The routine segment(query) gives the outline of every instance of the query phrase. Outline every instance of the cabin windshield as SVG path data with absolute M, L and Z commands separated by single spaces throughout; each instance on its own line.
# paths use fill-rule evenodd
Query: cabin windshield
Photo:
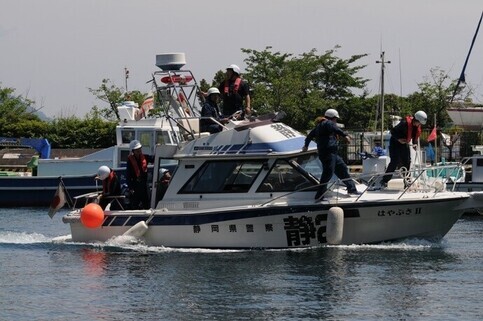
M 289 160 L 278 159 L 263 182 L 260 186 L 257 192 L 290 192 L 309 188 L 317 185 L 317 181 L 313 179 L 304 167 L 308 167 L 309 165 L 313 165 L 306 156 L 297 159 Z M 301 164 L 298 163 L 299 160 Z
M 320 177 L 322 173 L 322 165 L 319 159 L 317 154 L 313 153 L 315 154 L 306 154 L 291 160 L 291 163 L 296 164 L 304 171 L 308 173 L 310 175 L 318 180 Z
M 248 192 L 253 183 L 261 171 L 267 160 L 238 160 L 236 161 L 214 161 L 205 163 L 189 181 L 185 185 L 180 192 L 183 193 L 237 193 Z

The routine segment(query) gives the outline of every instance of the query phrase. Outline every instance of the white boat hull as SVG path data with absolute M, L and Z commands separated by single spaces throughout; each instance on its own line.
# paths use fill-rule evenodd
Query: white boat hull
M 454 198 L 419 199 L 388 201 L 383 204 L 369 201 L 352 202 L 348 201 L 331 204 L 327 202 L 312 205 L 272 206 L 257 207 L 251 206 L 204 211 L 198 211 L 190 213 L 181 211 L 156 211 L 150 221 L 150 213 L 145 211 L 128 211 L 108 213 L 102 227 L 92 229 L 84 227 L 81 223 L 79 214 L 73 213 L 65 217 L 64 221 L 71 224 L 72 240 L 76 242 L 90 242 L 95 241 L 104 242 L 114 237 L 122 235 L 138 222 L 148 221 L 148 231 L 139 239 L 147 245 L 183 248 L 285 248 L 310 247 L 327 244 L 327 215 L 331 207 L 338 206 L 344 211 L 342 244 L 376 243 L 406 238 L 440 239 L 447 233 L 462 214 L 463 210 L 457 208 L 469 197 L 456 193 Z

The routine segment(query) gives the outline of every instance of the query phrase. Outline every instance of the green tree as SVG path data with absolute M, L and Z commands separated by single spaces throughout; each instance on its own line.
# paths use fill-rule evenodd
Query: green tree
M 291 54 L 277 52 L 273 52 L 271 47 L 267 47 L 262 51 L 247 49 L 241 49 L 249 57 L 244 60 L 247 65 L 244 77 L 250 84 L 254 92 L 254 97 L 252 105 L 260 114 L 275 111 L 283 112 L 291 116 L 283 120 L 298 130 L 305 130 L 311 122 L 329 108 L 337 108 L 343 117 L 350 119 L 354 108 L 359 108 L 348 103 L 355 97 L 353 89 L 363 89 L 367 80 L 355 75 L 365 66 L 353 64 L 366 55 L 355 55 L 347 59 L 342 59 L 335 56 L 337 47 L 320 55 L 313 49 L 296 57 Z
M 34 113 L 37 109 L 33 107 L 35 102 L 20 95 L 15 95 L 15 89 L 6 87 L 0 87 L 0 113 L 3 117 L 0 117 L 0 129 L 1 135 L 8 137 L 39 137 L 39 133 L 45 133 L 45 128 L 44 123 Z
M 91 112 L 91 114 L 86 115 L 84 119 L 72 117 L 56 119 L 51 123 L 49 132 L 45 137 L 50 141 L 53 148 L 106 148 L 116 144 L 115 137 L 115 133 L 116 121 L 108 122 L 102 119 L 99 112 Z
M 444 127 L 451 121 L 445 109 L 449 106 L 449 100 L 453 92 L 456 85 L 456 81 L 450 79 L 448 73 L 438 68 L 432 68 L 430 71 L 430 76 L 425 78 L 424 82 L 418 84 L 419 91 L 412 94 L 407 97 L 408 101 L 411 106 L 411 113 L 421 110 L 425 111 L 428 115 L 428 124 L 430 127 L 434 126 L 434 115 L 436 115 L 436 120 L 438 127 Z

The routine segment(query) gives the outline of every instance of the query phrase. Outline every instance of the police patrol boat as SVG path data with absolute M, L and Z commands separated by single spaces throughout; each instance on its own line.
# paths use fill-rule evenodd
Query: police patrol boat
M 188 248 L 288 248 L 311 247 L 327 244 L 351 244 L 374 243 L 410 238 L 441 239 L 453 226 L 465 210 L 482 206 L 483 194 L 448 191 L 441 181 L 429 180 L 423 169 L 402 178 L 393 179 L 385 190 L 371 191 L 368 184 L 356 183 L 360 195 L 348 195 L 344 184 L 337 180 L 332 180 L 327 193 L 322 200 L 314 200 L 322 170 L 315 143 L 311 143 L 307 152 L 302 152 L 305 136 L 280 121 L 276 115 L 260 116 L 240 121 L 232 120 L 217 134 L 195 132 L 199 119 L 194 109 L 190 116 L 179 113 L 168 117 L 190 134 L 189 139 L 176 145 L 160 145 L 156 147 L 151 190 L 151 208 L 146 210 L 102 210 L 96 203 L 88 203 L 81 209 L 74 209 L 63 217 L 63 222 L 70 225 L 72 242 L 104 242 L 119 236 L 133 237 L 147 245 Z M 174 93 L 185 88 L 174 82 L 157 86 L 158 94 Z M 167 188 L 160 183 L 160 175 L 168 165 L 172 167 L 172 178 Z M 172 99 L 170 109 L 180 109 L 179 99 Z M 153 73 L 154 83 L 165 75 Z M 171 70 L 172 75 L 183 75 L 182 70 Z

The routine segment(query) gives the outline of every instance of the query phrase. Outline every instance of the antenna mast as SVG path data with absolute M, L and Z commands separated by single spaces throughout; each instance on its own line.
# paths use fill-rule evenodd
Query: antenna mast
M 385 53 L 386 52 L 382 51 L 380 56 L 382 60 L 377 60 L 376 63 L 380 63 L 381 65 L 381 82 L 380 80 L 381 86 L 380 106 L 381 112 L 381 146 L 385 147 L 383 145 L 384 139 L 383 141 L 384 125 L 384 76 L 385 64 L 387 63 L 391 63 L 391 61 L 385 61 Z

